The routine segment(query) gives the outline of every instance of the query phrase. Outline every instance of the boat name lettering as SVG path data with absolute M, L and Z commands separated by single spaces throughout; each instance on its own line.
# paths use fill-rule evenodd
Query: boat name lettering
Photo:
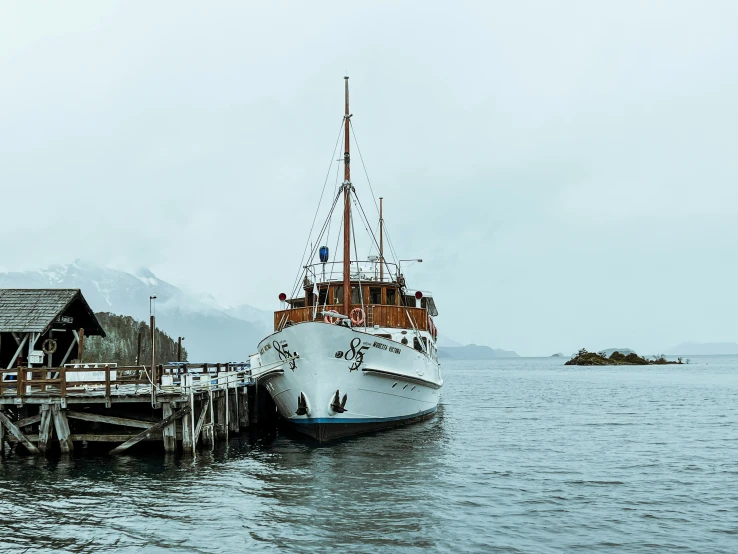
M 370 343 L 366 342 L 362 345 L 362 339 L 356 336 L 351 342 L 348 350 L 344 354 L 344 359 L 347 361 L 353 361 L 354 363 L 348 366 L 350 371 L 358 370 L 362 363 L 363 363 L 365 351 L 371 347 Z
M 294 372 L 296 365 L 296 361 L 293 354 L 289 351 L 287 342 L 283 341 L 281 345 L 275 340 L 272 344 L 279 356 L 280 360 L 284 360 L 288 361 L 289 368 Z
M 383 343 L 376 341 L 375 340 L 372 346 L 379 349 L 387 351 L 394 354 L 400 354 L 401 350 L 398 348 L 391 346 L 389 346 Z
M 267 343 L 267 344 L 260 349 L 260 355 L 262 355 L 266 352 L 271 349 L 271 345 Z

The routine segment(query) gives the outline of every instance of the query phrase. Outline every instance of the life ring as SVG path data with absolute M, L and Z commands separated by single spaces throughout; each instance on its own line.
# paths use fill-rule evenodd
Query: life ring
M 53 354 L 57 349 L 57 341 L 54 339 L 46 339 L 42 345 L 42 349 L 45 354 Z
M 332 317 L 328 315 L 324 315 L 324 322 L 330 324 L 337 324 L 341 321 L 339 317 Z
M 359 326 L 363 324 L 365 320 L 365 315 L 363 309 L 357 307 L 352 310 L 350 314 L 351 321 L 354 325 Z

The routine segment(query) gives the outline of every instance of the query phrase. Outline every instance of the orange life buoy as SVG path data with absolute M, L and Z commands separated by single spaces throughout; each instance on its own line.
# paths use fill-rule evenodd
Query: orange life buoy
M 365 315 L 363 309 L 357 307 L 352 310 L 350 314 L 351 320 L 354 325 L 358 326 L 363 324 L 365 319 Z
M 340 322 L 340 318 L 336 317 L 332 317 L 328 315 L 324 315 L 324 322 L 330 324 L 337 324 Z

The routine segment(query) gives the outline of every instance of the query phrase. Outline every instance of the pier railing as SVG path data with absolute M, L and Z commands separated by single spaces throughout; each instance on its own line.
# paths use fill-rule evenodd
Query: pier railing
M 153 386 L 155 394 L 180 395 L 209 390 L 229 388 L 250 383 L 252 379 L 249 363 L 219 363 L 215 364 L 201 363 L 195 364 L 179 363 L 154 366 L 138 366 L 118 367 L 111 365 L 92 367 L 30 368 L 0 369 L 0 397 L 55 397 L 66 398 L 70 396 L 96 394 L 108 400 L 112 397 L 150 393 Z

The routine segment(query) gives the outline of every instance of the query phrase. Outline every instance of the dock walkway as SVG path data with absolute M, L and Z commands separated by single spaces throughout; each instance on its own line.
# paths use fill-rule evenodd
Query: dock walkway
M 162 444 L 165 452 L 181 452 L 185 455 L 193 455 L 198 447 L 209 447 L 249 427 L 250 421 L 258 416 L 258 411 L 250 410 L 250 405 L 257 402 L 257 381 L 260 375 L 253 375 L 248 363 L 193 364 L 183 363 L 154 366 L 117 367 L 113 364 L 94 367 L 23 368 L 0 371 L 0 456 L 10 447 L 23 448 L 33 455 L 43 455 L 57 447 L 64 454 L 92 443 L 110 443 L 110 455 L 119 454 L 142 442 Z

